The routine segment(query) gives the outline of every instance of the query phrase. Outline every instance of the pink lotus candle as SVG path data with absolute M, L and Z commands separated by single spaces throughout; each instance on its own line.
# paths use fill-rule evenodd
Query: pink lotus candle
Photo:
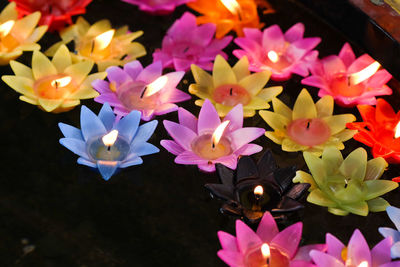
M 321 40 L 319 37 L 303 38 L 305 28 L 302 23 L 297 23 L 284 33 L 278 25 L 273 25 L 267 28 L 263 31 L 256 29 L 244 29 L 245 37 L 237 38 L 233 41 L 243 49 L 234 50 L 233 53 L 236 57 L 240 58 L 247 56 L 250 63 L 250 70 L 256 72 L 267 70 L 272 71 L 271 79 L 280 81 L 289 79 L 293 73 L 304 77 L 309 74 L 308 67 L 311 61 L 317 60 L 318 52 L 313 49 L 318 45 Z
M 338 105 L 350 107 L 361 104 L 376 105 L 376 96 L 387 95 L 392 94 L 392 90 L 385 84 L 393 77 L 384 69 L 379 70 L 380 64 L 373 59 L 369 55 L 365 54 L 356 59 L 355 55 L 350 45 L 345 43 L 338 56 L 334 55 L 329 56 L 313 63 L 310 68 L 312 75 L 302 80 L 303 84 L 316 87 L 320 89 L 319 96 L 331 95 L 335 100 Z
M 193 1 L 194 0 L 121 0 L 123 1 L 130 4 L 138 6 L 140 10 L 151 13 L 156 14 L 167 14 L 174 11 L 177 6 Z

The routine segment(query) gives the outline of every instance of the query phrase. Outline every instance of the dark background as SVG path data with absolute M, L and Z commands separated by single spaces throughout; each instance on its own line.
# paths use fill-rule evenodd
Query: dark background
M 97 172 L 76 163 L 77 156 L 60 145 L 58 141 L 62 136 L 57 126 L 58 121 L 79 127 L 79 107 L 69 112 L 61 114 L 46 113 L 31 105 L 18 100 L 18 94 L 1 81 L 0 86 L 0 141 L 1 157 L 0 192 L 0 266 L 225 266 L 215 255 L 220 248 L 217 236 L 218 229 L 234 234 L 234 220 L 219 213 L 220 202 L 210 198 L 203 186 L 206 182 L 217 182 L 217 175 L 200 173 L 196 166 L 177 165 L 173 161 L 174 157 L 159 145 L 160 140 L 168 138 L 161 123 L 165 119 L 177 121 L 176 112 L 156 118 L 160 123 L 150 142 L 162 148 L 160 153 L 144 157 L 144 164 L 124 169 L 106 183 Z M 160 44 L 165 33 L 170 26 L 188 8 L 180 6 L 171 16 L 155 17 L 138 11 L 136 7 L 116 0 L 95 0 L 89 6 L 85 18 L 92 23 L 101 19 L 109 19 L 116 27 L 128 24 L 132 31 L 144 30 L 145 34 L 137 40 L 147 47 L 148 55 L 139 60 L 146 65 L 152 61 L 151 54 Z M 366 217 L 351 215 L 344 217 L 332 215 L 324 208 L 307 203 L 302 220 L 304 224 L 303 244 L 324 242 L 325 233 L 330 232 L 346 243 L 355 229 L 360 228 L 371 246 L 383 239 L 376 229 L 380 226 L 393 227 L 385 212 L 371 214 Z M 339 32 L 292 1 L 278 0 L 272 1 L 277 13 L 261 17 L 267 25 L 278 24 L 285 30 L 295 23 L 302 22 L 306 24 L 306 36 L 321 36 L 323 41 L 317 48 L 322 56 L 337 54 L 345 41 L 351 41 Z M 297 165 L 299 169 L 306 170 L 301 153 L 283 153 L 279 146 L 263 136 L 255 142 L 272 149 L 280 166 Z M 302 88 L 300 77 L 294 76 L 289 82 L 270 84 L 283 84 L 284 92 L 278 97 L 291 106 Z M 48 33 L 40 42 L 44 50 L 59 39 L 57 34 Z M 398 189 L 384 196 L 393 206 L 400 206 L 400 193 Z M 385 98 L 399 109 L 398 82 L 391 81 L 395 94 Z M 246 126 L 268 127 L 257 114 L 244 122 Z M 383 178 L 388 179 L 400 175 L 399 166 L 391 165 Z M 194 98 L 181 105 L 197 115 L 199 109 L 194 103 Z M 345 145 L 344 156 L 361 144 L 351 139 Z M 82 102 L 97 113 L 102 105 L 91 100 Z M 17 60 L 30 66 L 31 54 L 27 53 Z M 335 113 L 351 112 L 359 117 L 356 109 L 346 109 L 335 107 Z M 10 66 L 0 67 L 1 75 L 12 74 Z M 236 45 L 232 44 L 227 51 L 230 55 L 230 63 L 237 61 L 230 53 Z M 354 46 L 357 56 L 363 54 L 363 47 Z M 188 84 L 180 83 L 180 89 L 187 91 Z M 317 99 L 317 90 L 310 88 L 310 92 Z M 193 78 L 189 72 L 185 77 L 191 83 Z M 6 0 L 1 0 L 1 9 L 6 5 Z M 24 254 L 24 248 L 34 250 Z M 259 158 L 261 152 L 253 157 Z

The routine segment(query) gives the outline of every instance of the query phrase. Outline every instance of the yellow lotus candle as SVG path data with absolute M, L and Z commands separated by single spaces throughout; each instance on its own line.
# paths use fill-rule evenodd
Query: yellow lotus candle
M 47 26 L 36 27 L 39 21 L 41 16 L 40 12 L 35 12 L 18 20 L 18 14 L 16 9 L 16 5 L 13 1 L 5 7 L 0 14 L 0 65 L 7 65 L 12 60 L 17 58 L 22 55 L 23 51 L 30 51 L 39 50 L 40 46 L 36 42 L 40 40 L 47 30 Z
M 274 131 L 268 131 L 264 134 L 274 142 L 282 146 L 282 150 L 290 152 L 301 151 L 305 151 L 310 152 L 316 155 L 321 155 L 324 148 L 328 146 L 332 146 L 340 149 L 344 149 L 343 142 L 352 138 L 357 131 L 346 129 L 346 124 L 356 120 L 355 116 L 351 114 L 347 114 L 333 115 L 334 101 L 331 96 L 325 96 L 315 103 L 306 89 L 303 89 L 297 99 L 292 110 L 277 98 L 272 100 L 274 112 L 264 110 L 259 112 L 260 115 L 269 125 Z
M 17 92 L 21 93 L 20 100 L 37 106 L 43 110 L 55 113 L 64 112 L 70 110 L 80 104 L 80 99 L 90 99 L 99 95 L 91 86 L 92 81 L 105 78 L 107 74 L 105 72 L 101 72 L 89 75 L 94 65 L 93 61 L 86 61 L 73 64 L 69 50 L 65 45 L 61 45 L 56 52 L 51 61 L 43 54 L 38 51 L 34 51 L 32 59 L 32 69 L 16 61 L 9 62 L 15 74 L 15 75 L 3 75 L 1 79 Z
M 256 110 L 267 109 L 271 106 L 267 103 L 283 91 L 281 86 L 265 88 L 264 87 L 268 81 L 271 74 L 269 70 L 259 72 L 250 75 L 248 57 L 241 58 L 232 68 L 222 56 L 218 55 L 215 60 L 212 75 L 195 65 L 192 65 L 192 71 L 196 84 L 190 85 L 189 92 L 201 98 L 201 100 L 196 100 L 195 104 L 199 106 L 203 104 L 205 99 L 209 99 L 213 103 L 217 110 L 220 117 L 226 116 L 232 108 L 238 104 L 242 104 L 245 118 L 254 116 Z
M 51 47 L 46 51 L 46 55 L 53 56 L 55 52 L 61 44 L 67 44 L 73 41 L 74 43 L 75 51 L 70 53 L 74 62 L 89 60 L 94 61 L 97 65 L 99 71 L 104 71 L 108 66 L 122 65 L 146 54 L 144 46 L 137 42 L 132 41 L 139 37 L 144 33 L 142 31 L 130 32 L 127 26 L 117 29 L 113 29 L 110 22 L 107 20 L 101 20 L 92 25 L 90 25 L 84 18 L 80 17 L 77 20 L 76 24 L 72 25 L 60 32 L 60 36 L 62 40 Z

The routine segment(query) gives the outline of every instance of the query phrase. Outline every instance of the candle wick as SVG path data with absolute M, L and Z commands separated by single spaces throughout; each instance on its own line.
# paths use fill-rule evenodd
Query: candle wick
M 306 128 L 309 129 L 310 125 L 310 122 L 308 120 Z
M 91 45 L 90 55 L 92 55 L 94 51 L 95 47 L 95 40 L 92 40 Z
M 345 180 L 345 184 L 344 188 L 347 188 L 348 184 L 348 181 L 346 177 Z
M 215 149 L 215 144 L 216 143 L 212 142 L 212 149 Z
M 58 89 L 58 81 L 55 81 L 55 88 Z
M 233 88 L 230 88 L 230 96 L 234 95 L 233 94 Z
M 145 87 L 140 96 L 141 100 L 143 98 L 145 93 L 147 89 L 147 87 Z
M 186 53 L 189 49 L 189 47 L 186 47 L 183 51 L 183 53 Z
M 110 151 L 111 150 L 111 146 L 108 146 L 107 149 L 107 151 Z
M 53 9 L 52 5 L 50 3 L 49 8 L 49 13 L 52 13 Z
M 268 257 L 267 256 L 266 263 L 268 267 L 270 263 L 270 258 Z

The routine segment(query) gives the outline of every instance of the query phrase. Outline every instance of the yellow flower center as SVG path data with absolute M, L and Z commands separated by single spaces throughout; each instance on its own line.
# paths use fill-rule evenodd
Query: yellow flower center
M 227 84 L 219 86 L 215 89 L 212 95 L 213 98 L 215 102 L 219 103 L 226 106 L 235 106 L 238 104 L 246 105 L 250 103 L 251 99 L 251 96 L 245 88 L 240 85 L 236 84 Z
M 76 91 L 78 87 L 73 79 L 67 79 L 69 76 L 62 74 L 52 75 L 43 77 L 36 81 L 35 82 L 33 88 L 37 95 L 39 97 L 47 99 L 61 99 Z

